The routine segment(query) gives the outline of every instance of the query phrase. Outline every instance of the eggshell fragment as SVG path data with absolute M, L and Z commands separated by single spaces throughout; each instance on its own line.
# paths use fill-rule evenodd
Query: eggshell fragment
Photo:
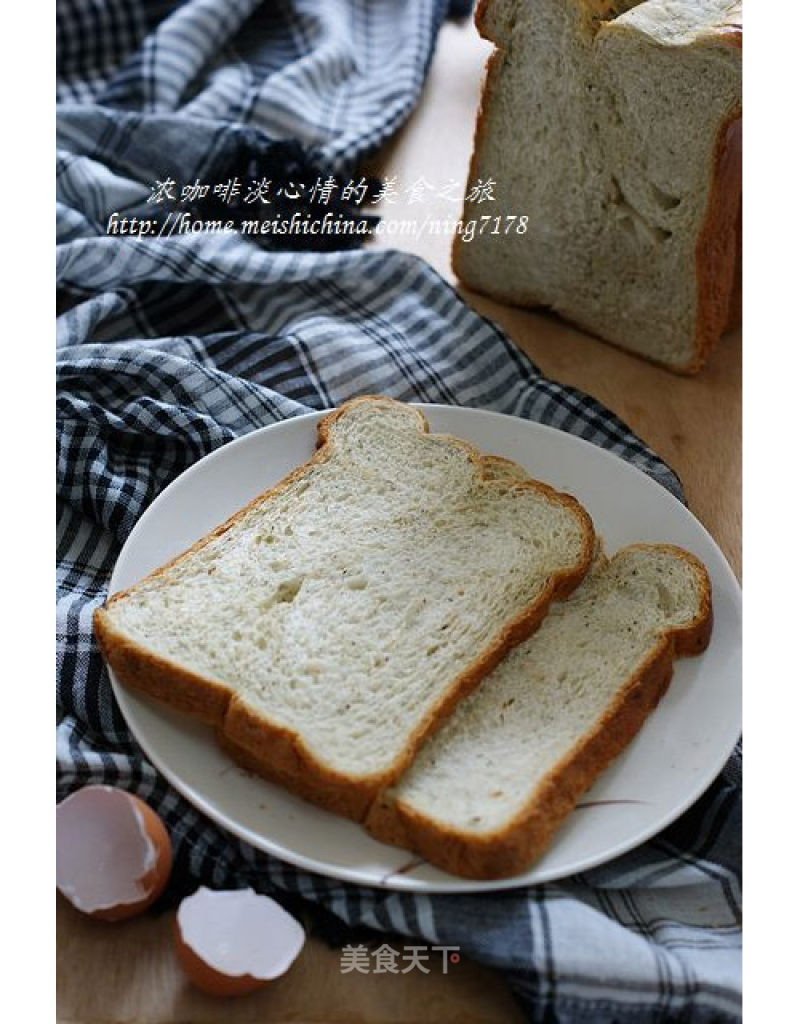
M 250 889 L 217 891 L 202 887 L 180 904 L 175 919 L 175 937 L 178 959 L 189 980 L 204 992 L 219 996 L 244 994 L 263 987 L 287 971 L 301 951 L 305 941 L 303 927 L 275 901 Z
M 140 913 L 156 900 L 167 884 L 172 864 L 171 842 L 163 822 L 149 806 L 133 794 L 110 786 L 92 785 L 76 791 L 57 806 L 57 887 L 76 909 L 94 917 L 110 921 L 122 920 Z

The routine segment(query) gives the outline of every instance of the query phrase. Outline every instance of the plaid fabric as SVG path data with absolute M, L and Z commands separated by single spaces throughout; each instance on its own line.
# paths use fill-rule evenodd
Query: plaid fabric
M 208 235 L 161 239 L 108 238 L 103 231 L 107 213 L 141 202 L 168 153 L 173 176 L 199 174 L 226 137 L 246 129 L 264 139 L 298 139 L 335 168 L 349 167 L 394 130 L 414 104 L 443 13 L 442 4 L 330 0 L 276 3 L 59 2 L 60 92 L 57 273 L 61 314 L 58 323 L 58 797 L 92 781 L 120 785 L 142 796 L 160 813 L 171 833 L 176 863 L 169 900 L 199 884 L 255 887 L 294 907 L 313 907 L 319 921 L 338 921 L 342 942 L 357 943 L 363 928 L 438 945 L 459 945 L 463 953 L 503 972 L 534 1022 L 732 1021 L 740 1018 L 740 754 L 696 805 L 660 836 L 607 866 L 557 883 L 481 896 L 426 896 L 362 888 L 305 873 L 249 847 L 211 824 L 165 784 L 145 759 L 118 711 L 92 633 L 92 612 L 103 600 L 114 561 L 132 526 L 161 489 L 200 457 L 255 428 L 366 393 L 494 409 L 554 425 L 617 452 L 680 496 L 677 478 L 621 422 L 590 398 L 547 380 L 494 326 L 471 311 L 434 271 L 415 257 L 395 252 L 269 253 L 238 236 Z

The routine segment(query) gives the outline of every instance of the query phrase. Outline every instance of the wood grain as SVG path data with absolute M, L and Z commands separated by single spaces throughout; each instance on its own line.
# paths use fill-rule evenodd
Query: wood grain
M 86 918 L 57 895 L 57 1006 L 59 1024 L 221 1024 L 254 1024 L 266 1021 L 276 1024 L 440 1024 L 449 1020 L 472 1024 L 514 1024 L 525 1019 L 508 990 L 489 970 L 463 959 L 442 974 L 440 953 L 428 960 L 429 975 L 416 968 L 406 973 L 341 973 L 340 952 L 312 937 L 289 973 L 263 990 L 235 999 L 220 999 L 203 994 L 188 983 L 179 967 L 173 946 L 171 914 L 149 915 L 115 925 Z M 389 944 L 402 954 L 403 940 L 392 939 Z M 398 967 L 407 966 L 400 956 Z
M 290 974 L 266 990 L 225 1004 L 190 990 L 179 971 L 172 949 L 169 920 L 162 915 L 111 926 L 84 919 L 59 897 L 57 908 L 57 983 L 60 1024 L 202 1024 L 224 1020 L 228 1024 L 249 1024 L 268 1020 L 274 1024 L 435 1024 L 453 1020 L 469 1024 L 514 1024 L 524 1018 L 502 979 L 467 960 L 446 974 L 341 974 L 339 953 L 312 939 Z M 463 291 L 464 298 L 480 312 L 496 321 L 548 376 L 588 392 L 617 413 L 680 474 L 692 509 L 717 541 L 738 575 L 741 568 L 741 335 L 729 335 L 697 378 L 679 378 L 592 338 L 546 314 L 523 312 Z M 398 178 L 398 185 L 410 186 L 420 178 L 441 188 L 456 180 L 460 197 L 466 177 L 483 66 L 489 49 L 469 22 L 444 26 L 421 103 L 401 135 L 372 162 L 372 169 Z M 452 282 L 447 234 L 383 238 L 379 243 L 418 253 Z M 433 197 L 423 207 L 430 218 L 454 218 L 460 213 L 460 203 Z

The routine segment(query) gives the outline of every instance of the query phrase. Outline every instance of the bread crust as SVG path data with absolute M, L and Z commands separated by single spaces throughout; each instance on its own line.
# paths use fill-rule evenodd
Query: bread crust
M 485 880 L 508 877 L 525 871 L 545 851 L 556 831 L 582 795 L 633 739 L 665 692 L 672 676 L 674 657 L 700 654 L 709 644 L 713 621 L 711 586 L 706 568 L 693 555 L 672 545 L 635 544 L 623 550 L 648 549 L 666 550 L 692 563 L 701 585 L 700 609 L 694 620 L 684 627 L 664 632 L 639 670 L 633 674 L 599 723 L 555 766 L 530 797 L 523 809 L 504 827 L 488 835 L 472 835 L 428 819 L 386 791 L 369 810 L 365 824 L 370 833 L 378 840 L 409 849 L 446 871 L 466 877 Z
M 500 481 L 492 479 L 479 451 L 467 442 L 442 435 L 436 435 L 460 446 L 472 461 L 480 478 L 497 487 L 530 488 L 571 510 L 581 525 L 583 536 L 581 556 L 575 567 L 553 576 L 537 600 L 508 623 L 491 647 L 481 653 L 451 684 L 414 730 L 404 751 L 387 770 L 376 774 L 353 777 L 334 770 L 317 756 L 295 731 L 258 713 L 220 683 L 190 672 L 169 659 L 152 653 L 117 628 L 108 610 L 144 583 L 160 577 L 170 568 L 229 530 L 255 506 L 270 499 L 310 471 L 312 467 L 329 458 L 332 450 L 332 427 L 358 404 L 378 402 L 412 408 L 381 396 L 363 396 L 346 403 L 320 421 L 318 428 L 318 448 L 313 457 L 275 486 L 259 496 L 186 551 L 132 587 L 113 596 L 94 616 L 95 633 L 103 656 L 123 684 L 215 726 L 227 751 L 237 751 L 249 770 L 278 781 L 301 796 L 345 816 L 361 821 L 380 791 L 400 777 L 424 739 L 437 729 L 457 704 L 500 662 L 509 650 L 532 633 L 544 617 L 551 601 L 565 598 L 580 583 L 591 565 L 595 543 L 594 529 L 588 513 L 572 496 L 563 494 L 538 481 Z M 422 433 L 430 433 L 428 421 L 419 410 L 415 410 Z
M 700 370 L 731 321 L 736 319 L 736 273 L 740 257 L 741 235 L 737 230 L 740 215 L 742 191 L 742 118 L 741 109 L 733 114 L 720 130 L 715 148 L 713 181 L 704 224 L 697 241 L 696 254 L 697 297 L 698 309 L 695 359 L 681 371 L 691 375 Z M 740 297 L 738 303 L 740 316 L 741 302 Z
M 743 307 L 742 289 L 743 285 L 743 261 L 742 257 L 743 227 L 743 208 L 741 198 L 737 217 L 735 250 L 736 258 L 733 287 L 725 331 L 733 330 L 742 325 Z
M 473 138 L 473 145 L 467 180 L 467 185 L 477 179 L 479 163 L 488 122 L 488 110 L 494 88 L 495 79 L 499 76 L 504 58 L 504 52 L 498 45 L 488 58 L 486 65 Z M 484 292 L 470 281 L 462 266 L 462 253 L 464 244 L 461 231 L 454 234 L 451 246 L 451 265 L 454 273 L 463 285 L 480 293 L 517 305 L 522 305 L 519 301 L 515 302 L 496 293 Z M 475 16 L 477 26 L 485 38 L 491 38 L 482 30 L 483 16 L 489 0 L 481 0 Z M 462 209 L 462 222 L 467 218 L 467 203 L 466 196 Z M 527 308 L 534 308 L 542 303 L 530 303 Z
M 741 278 L 736 275 L 741 273 L 741 230 L 736 228 L 741 216 L 742 178 L 742 107 L 734 111 L 719 131 L 715 146 L 711 187 L 707 209 L 695 250 L 697 305 L 694 354 L 684 365 L 665 362 L 634 350 L 616 340 L 604 337 L 591 325 L 558 312 L 561 319 L 618 348 L 679 375 L 693 375 L 700 371 L 723 334 L 741 321 Z M 495 43 L 496 48 L 488 59 L 480 99 L 467 182 L 476 180 L 487 127 L 487 116 L 504 58 L 502 35 L 491 22 L 490 10 L 499 0 L 480 0 L 475 12 L 475 24 L 483 37 Z M 471 280 L 462 263 L 463 243 L 461 234 L 456 232 L 451 247 L 451 263 L 454 274 L 466 288 L 501 302 L 527 309 L 549 308 L 545 301 L 520 296 L 500 288 L 491 289 Z M 708 28 L 704 35 L 720 45 L 742 50 L 743 33 L 741 19 Z M 601 16 L 603 4 L 593 1 L 595 16 Z M 468 217 L 466 198 L 461 219 Z

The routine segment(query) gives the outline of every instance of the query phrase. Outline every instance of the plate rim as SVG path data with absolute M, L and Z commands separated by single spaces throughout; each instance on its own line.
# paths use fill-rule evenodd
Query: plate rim
M 132 724 L 128 713 L 131 701 L 143 701 L 157 711 L 163 708 L 143 695 L 130 693 L 119 683 L 114 672 L 108 667 L 113 693 L 128 729 L 156 770 L 196 809 L 224 831 L 279 860 L 328 879 L 392 891 L 451 894 L 487 892 L 529 887 L 568 878 L 600 866 L 639 846 L 669 826 L 704 793 L 718 775 L 734 749 L 742 728 L 742 698 L 740 681 L 735 735 L 724 753 L 709 761 L 708 766 L 682 800 L 671 806 L 655 826 L 647 825 L 634 836 L 629 836 L 566 872 L 555 868 L 534 879 L 528 877 L 535 865 L 525 874 L 502 879 L 480 880 L 451 875 L 445 882 L 430 881 L 392 872 L 381 878 L 367 878 L 359 869 L 342 867 L 290 850 L 219 812 L 196 787 L 162 760 L 160 753 L 153 750 L 149 736 L 142 737 Z M 739 622 L 742 616 L 742 594 L 741 585 L 722 550 L 706 528 L 686 505 L 664 486 L 639 467 L 619 454 L 565 430 L 512 414 L 460 405 L 416 402 L 406 403 L 424 411 L 465 412 L 471 415 L 525 424 L 525 428 L 557 435 L 560 440 L 591 450 L 591 456 L 609 459 L 638 475 L 690 519 L 719 557 L 719 568 L 726 576 Z M 201 464 L 207 465 L 219 457 L 229 456 L 232 449 L 289 425 L 316 424 L 338 407 L 302 413 L 254 429 L 221 445 L 184 469 L 155 497 L 135 523 L 118 554 L 110 577 L 106 599 L 121 589 L 115 582 L 126 552 L 172 490 Z M 264 785 L 275 785 L 263 779 Z

